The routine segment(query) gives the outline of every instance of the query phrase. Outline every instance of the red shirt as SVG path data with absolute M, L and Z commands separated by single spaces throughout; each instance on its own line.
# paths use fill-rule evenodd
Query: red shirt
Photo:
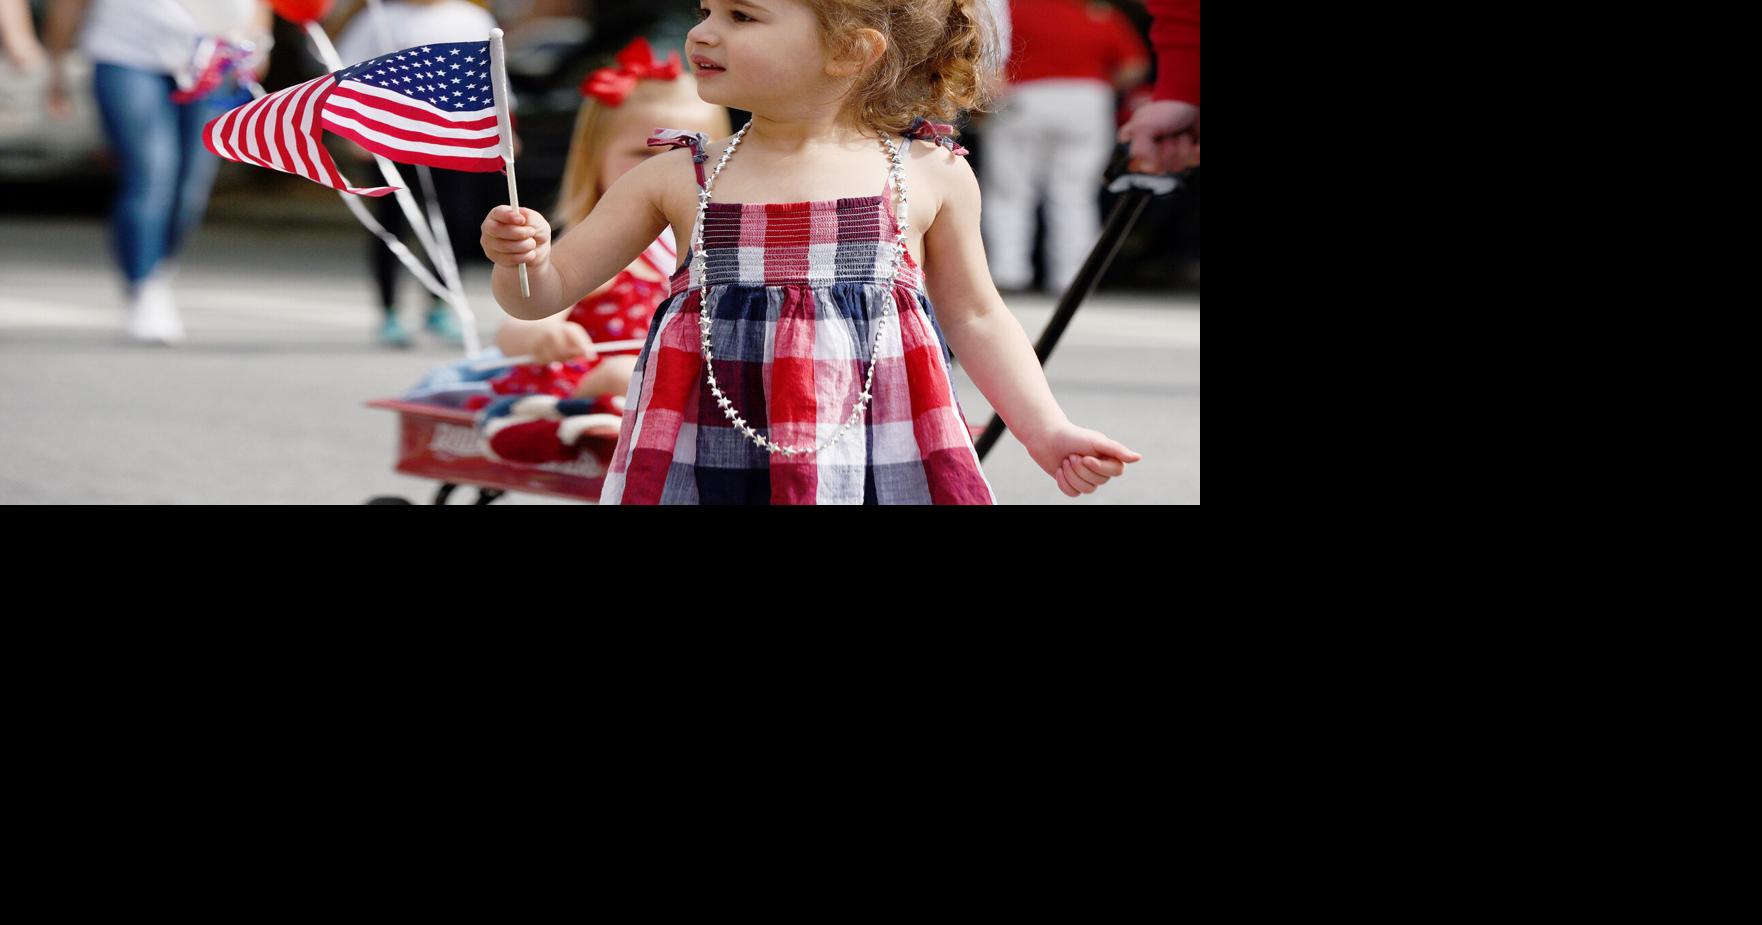
M 1132 63 L 1148 64 L 1148 49 L 1131 22 L 1114 7 L 1082 0 L 1010 0 L 1012 39 L 1011 57 L 1006 72 L 1011 85 L 1037 80 L 1061 78 L 1093 79 L 1113 84 L 1117 70 Z
M 1155 18 L 1151 35 L 1158 59 L 1158 77 L 1153 97 L 1158 100 L 1175 100 L 1200 105 L 1200 0 L 1147 0 L 1147 7 Z

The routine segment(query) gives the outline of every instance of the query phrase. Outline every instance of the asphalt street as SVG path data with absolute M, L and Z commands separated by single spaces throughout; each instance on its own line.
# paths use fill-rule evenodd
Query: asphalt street
M 0 216 L 0 503 L 359 503 L 376 494 L 430 498 L 435 483 L 394 473 L 396 417 L 363 403 L 405 391 L 433 365 L 461 358 L 462 350 L 425 337 L 414 350 L 387 350 L 372 342 L 378 313 L 370 293 L 362 231 L 344 226 L 318 226 L 223 214 L 203 229 L 185 256 L 175 289 L 190 340 L 176 347 L 139 346 L 123 341 L 124 301 L 100 219 L 93 217 Z M 1097 494 L 1068 499 L 1008 436 L 986 457 L 985 472 L 1002 504 L 1200 503 L 1200 310 L 1196 297 L 1103 294 L 1089 301 L 1074 320 L 1046 370 L 1055 395 L 1073 422 L 1102 431 L 1146 455 Z M 488 345 L 502 314 L 489 294 L 487 272 L 467 278 L 479 329 Z M 1033 340 L 1052 312 L 1051 298 L 1021 298 L 1009 305 Z M 984 397 L 957 366 L 957 391 L 971 421 L 981 426 L 991 415 Z M 405 323 L 418 328 L 426 300 L 412 281 L 405 287 Z M 575 503 L 521 493 L 498 504 Z

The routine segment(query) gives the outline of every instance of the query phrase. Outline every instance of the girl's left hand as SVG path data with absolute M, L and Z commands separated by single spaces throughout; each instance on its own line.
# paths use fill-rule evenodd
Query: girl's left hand
M 1052 476 L 1062 492 L 1071 497 L 1091 493 L 1111 479 L 1123 474 L 1127 463 L 1141 461 L 1142 455 L 1096 431 L 1066 423 L 1043 434 L 1026 446 L 1031 457 L 1048 475 Z

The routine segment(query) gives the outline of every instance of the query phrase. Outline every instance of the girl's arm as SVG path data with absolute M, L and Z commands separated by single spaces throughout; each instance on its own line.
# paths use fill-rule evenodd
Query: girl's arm
M 928 227 L 924 242 L 926 283 L 951 350 L 1036 464 L 1053 477 L 1062 492 L 1071 497 L 1094 492 L 1099 486 L 1124 473 L 1126 464 L 1140 461 L 1144 457 L 1102 433 L 1073 425 L 1056 402 L 1027 334 L 1003 302 L 990 277 L 980 231 L 980 191 L 970 165 L 963 158 L 945 154 L 955 164 L 938 170 L 945 193 L 939 213 Z
M 591 337 L 582 326 L 565 318 L 562 313 L 540 321 L 523 321 L 511 318 L 505 318 L 497 333 L 496 345 L 505 357 L 532 356 L 533 362 L 546 363 L 565 361 L 577 358 L 593 359 L 599 356 Z
M 546 338 L 552 330 L 564 323 L 560 317 L 554 316 L 539 321 L 525 321 L 509 317 L 503 320 L 496 334 L 496 345 L 503 354 L 510 357 L 534 354 L 534 348 Z
M 943 180 L 944 200 L 924 238 L 926 286 L 952 352 L 1015 436 L 1029 447 L 1039 435 L 1070 422 L 1054 398 L 1027 333 L 1006 306 L 991 279 L 980 229 L 980 186 L 966 159 L 949 154 L 931 158 L 952 161 L 935 171 Z
M 551 246 L 549 224 L 534 210 L 522 209 L 524 221 L 516 221 L 510 207 L 497 207 L 484 222 L 482 242 L 487 255 L 497 264 L 492 276 L 492 288 L 499 304 L 512 318 L 533 321 L 553 316 L 594 291 L 638 258 L 669 224 L 661 199 L 667 183 L 677 181 L 681 169 L 690 171 L 690 151 L 680 150 L 649 158 L 620 177 L 581 224 Z M 529 268 L 531 299 L 522 296 L 517 268 L 523 264 Z

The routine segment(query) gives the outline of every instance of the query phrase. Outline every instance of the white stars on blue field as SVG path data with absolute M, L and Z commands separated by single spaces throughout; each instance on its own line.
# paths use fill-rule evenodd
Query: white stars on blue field
M 338 81 L 352 81 L 391 92 L 448 112 L 475 111 L 492 108 L 495 104 L 492 83 L 488 69 L 488 42 L 424 46 L 390 54 L 343 69 L 335 74 Z

